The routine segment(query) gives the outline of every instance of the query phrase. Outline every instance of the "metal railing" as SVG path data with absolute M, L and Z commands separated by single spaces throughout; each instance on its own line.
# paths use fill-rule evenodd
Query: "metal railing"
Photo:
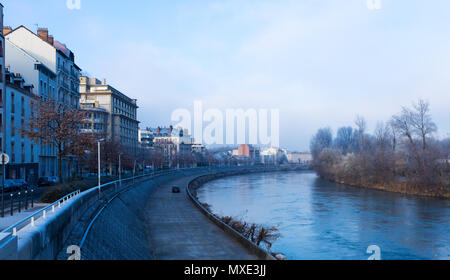
M 9 196 L 9 201 L 5 201 L 5 210 L 4 214 L 8 213 L 9 210 L 9 216 L 14 216 L 14 211 L 18 212 L 16 213 L 22 213 L 22 207 L 24 211 L 28 210 L 29 206 L 34 209 L 34 199 L 35 201 L 34 194 L 35 191 L 32 187 L 31 189 L 27 189 L 15 192 L 10 193 Z M 9 204 L 9 208 L 8 206 L 7 204 Z
M 48 206 L 40 210 L 24 219 L 23 219 L 11 226 L 3 230 L 2 233 L 12 233 L 13 236 L 16 236 L 18 231 L 22 229 L 28 225 L 34 226 L 36 221 L 40 218 L 46 219 L 47 213 L 54 213 L 57 208 L 61 208 L 64 204 L 81 193 L 78 189 L 77 191 L 67 195 Z

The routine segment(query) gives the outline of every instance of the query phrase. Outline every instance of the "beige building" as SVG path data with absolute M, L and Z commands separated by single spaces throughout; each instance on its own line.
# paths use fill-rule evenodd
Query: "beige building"
M 84 76 L 80 76 L 80 101 L 81 107 L 86 109 L 90 107 L 94 106 L 97 111 L 105 110 L 108 114 L 106 125 L 106 136 L 108 140 L 116 141 L 125 146 L 129 146 L 134 148 L 138 148 L 138 139 L 139 123 L 137 119 L 137 100 L 130 98 L 113 87 L 109 85 L 107 85 L 105 80 L 101 81 L 95 78 L 91 78 Z

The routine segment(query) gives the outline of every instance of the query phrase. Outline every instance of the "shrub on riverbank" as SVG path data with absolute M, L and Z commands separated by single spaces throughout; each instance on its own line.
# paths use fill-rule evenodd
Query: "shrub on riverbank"
M 272 227 L 268 228 L 254 223 L 250 224 L 242 220 L 233 218 L 233 217 L 226 216 L 221 218 L 224 223 L 228 225 L 258 246 L 265 244 L 267 251 L 271 251 L 272 244 L 281 236 L 277 227 Z

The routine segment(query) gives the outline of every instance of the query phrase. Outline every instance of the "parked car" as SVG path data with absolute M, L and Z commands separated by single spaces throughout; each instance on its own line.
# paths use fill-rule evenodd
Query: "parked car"
M 5 192 L 9 192 L 20 191 L 25 186 L 27 186 L 27 184 L 24 180 L 6 179 L 4 185 L 5 188 Z M 1 188 L 1 184 L 0 186 Z
M 15 182 L 13 181 L 15 180 L 6 179 L 4 182 L 4 188 L 5 192 L 12 192 L 17 190 L 17 186 Z
M 26 180 L 22 179 L 17 179 L 13 181 L 15 182 L 15 183 L 19 189 L 19 190 L 23 190 L 30 189 L 31 187 L 31 186 Z
M 175 186 L 172 188 L 172 193 L 180 193 L 181 191 L 179 187 Z

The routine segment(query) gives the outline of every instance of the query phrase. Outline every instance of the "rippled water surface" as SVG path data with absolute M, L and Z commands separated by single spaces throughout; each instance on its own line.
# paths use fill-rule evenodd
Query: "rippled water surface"
M 367 249 L 370 245 L 380 246 L 383 259 L 450 259 L 450 201 L 438 199 L 409 196 L 386 192 L 356 188 L 328 182 L 320 179 L 312 172 L 278 173 L 254 174 L 223 178 L 208 183 L 198 190 L 198 199 L 211 205 L 214 212 L 219 215 L 245 218 L 246 221 L 270 226 L 275 225 L 279 227 L 282 237 L 275 242 L 272 251 L 285 253 L 289 259 L 349 259 L 364 260 L 368 258 Z

